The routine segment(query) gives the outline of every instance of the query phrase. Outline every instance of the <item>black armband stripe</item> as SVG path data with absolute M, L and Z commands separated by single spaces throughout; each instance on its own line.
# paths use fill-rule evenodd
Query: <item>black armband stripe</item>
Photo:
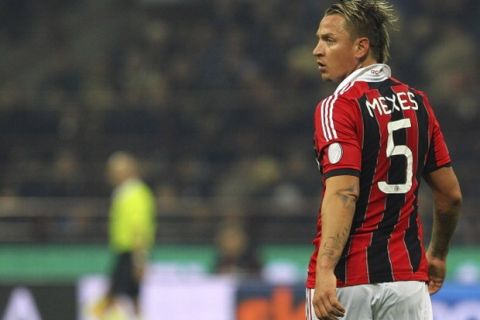
M 324 174 L 325 179 L 327 179 L 334 176 L 345 175 L 350 175 L 358 177 L 360 176 L 360 171 L 356 169 L 352 169 L 346 168 L 344 169 L 335 169 Z

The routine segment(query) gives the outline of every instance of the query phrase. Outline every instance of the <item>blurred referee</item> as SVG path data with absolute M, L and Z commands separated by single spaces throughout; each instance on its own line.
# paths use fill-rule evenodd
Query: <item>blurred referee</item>
M 126 296 L 131 300 L 136 318 L 140 319 L 139 287 L 143 277 L 149 251 L 154 242 L 155 232 L 155 203 L 153 195 L 150 189 L 140 178 L 138 161 L 131 155 L 124 152 L 116 152 L 109 157 L 107 165 L 107 172 L 110 183 L 115 187 L 113 192 L 109 220 L 109 236 L 110 246 L 114 256 L 114 260 L 109 291 L 105 297 L 95 308 L 94 313 L 101 319 L 108 313 L 119 309 L 119 298 Z

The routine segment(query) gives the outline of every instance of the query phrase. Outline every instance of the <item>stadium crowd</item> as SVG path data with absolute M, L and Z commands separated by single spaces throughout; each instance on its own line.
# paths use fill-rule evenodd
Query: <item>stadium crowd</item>
M 312 146 L 312 115 L 316 102 L 333 88 L 321 82 L 312 54 L 319 15 L 327 4 L 322 1 L 238 0 L 181 1 L 151 0 L 45 0 L 6 0 L 0 4 L 0 122 L 1 146 L 0 195 L 4 200 L 12 197 L 87 198 L 109 197 L 104 169 L 107 156 L 115 150 L 128 150 L 141 158 L 147 181 L 153 186 L 159 201 L 160 214 L 186 211 L 193 215 L 252 213 L 243 205 L 248 202 L 265 203 L 259 210 L 272 216 L 278 213 L 312 216 L 316 213 L 321 175 L 316 174 Z M 480 155 L 480 112 L 477 105 L 480 100 L 479 26 L 475 19 L 480 15 L 480 4 L 476 0 L 414 1 L 395 0 L 395 4 L 402 18 L 394 37 L 391 64 L 394 76 L 428 92 L 444 130 L 465 197 L 464 216 L 455 240 L 459 244 L 478 244 L 480 223 L 477 215 L 480 204 L 476 189 L 480 182 L 477 172 Z M 424 214 L 428 224 L 428 195 L 424 195 Z

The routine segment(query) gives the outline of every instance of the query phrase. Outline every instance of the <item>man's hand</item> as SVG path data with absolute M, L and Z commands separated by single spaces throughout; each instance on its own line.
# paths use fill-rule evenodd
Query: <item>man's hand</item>
M 429 279 L 428 288 L 430 294 L 434 294 L 439 291 L 442 286 L 446 276 L 446 259 L 442 259 L 434 256 L 427 250 L 427 259 L 429 267 Z
M 314 310 L 316 315 L 319 320 L 334 320 L 344 316 L 345 312 L 344 307 L 340 303 L 337 298 L 336 291 L 336 284 L 337 280 L 333 272 L 323 272 L 321 273 L 317 273 L 317 278 L 314 295 L 312 303 L 313 303 Z

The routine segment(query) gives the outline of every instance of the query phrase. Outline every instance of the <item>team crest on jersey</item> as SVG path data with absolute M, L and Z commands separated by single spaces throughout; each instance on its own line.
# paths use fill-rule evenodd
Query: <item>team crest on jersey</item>
M 331 164 L 335 164 L 339 162 L 341 159 L 343 154 L 343 150 L 340 144 L 341 143 L 332 143 L 328 148 L 328 157 L 329 161 Z

